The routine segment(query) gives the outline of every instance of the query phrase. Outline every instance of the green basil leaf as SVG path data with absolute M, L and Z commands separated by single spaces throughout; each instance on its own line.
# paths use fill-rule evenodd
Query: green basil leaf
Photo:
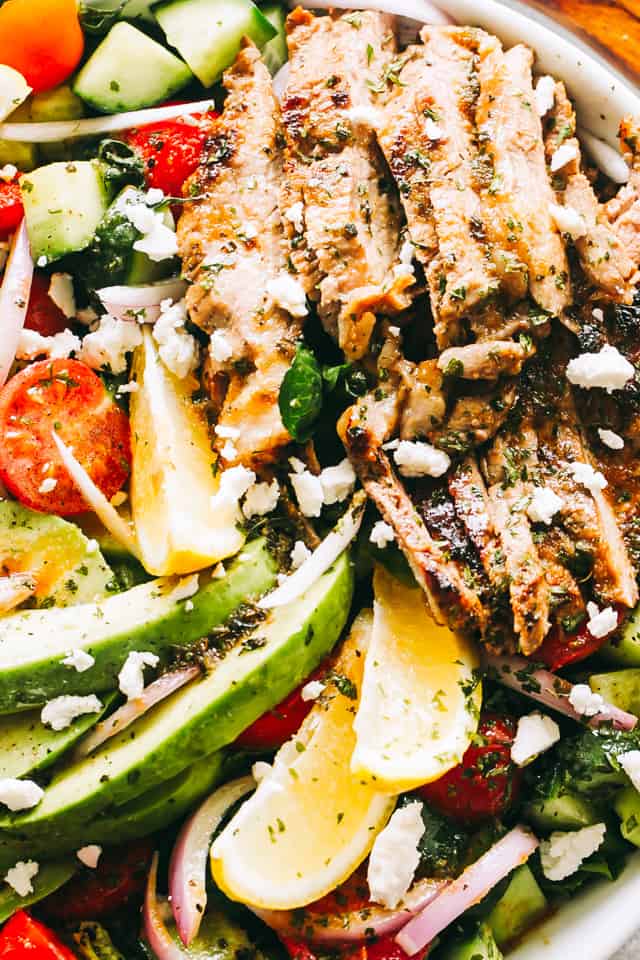
M 314 354 L 306 346 L 299 344 L 293 363 L 285 375 L 279 392 L 279 408 L 283 423 L 294 440 L 302 443 L 310 437 L 322 407 L 322 375 Z

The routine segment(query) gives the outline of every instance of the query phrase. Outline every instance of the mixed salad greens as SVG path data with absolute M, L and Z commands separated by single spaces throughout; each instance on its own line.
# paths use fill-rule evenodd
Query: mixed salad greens
M 186 315 L 175 228 L 184 201 L 183 185 L 198 166 L 223 94 L 216 85 L 248 34 L 275 74 L 286 60 L 283 7 L 244 0 L 168 0 L 152 6 L 127 0 L 7 0 L 0 9 L 0 242 L 4 272 L 0 297 L 0 859 L 0 957 L 69 960 L 278 957 L 398 960 L 428 954 L 442 960 L 495 960 L 558 904 L 595 879 L 615 880 L 640 837 L 640 623 L 635 615 L 612 641 L 580 631 L 546 646 L 545 662 L 479 652 L 473 641 L 435 623 L 389 528 L 366 501 L 335 432 L 340 413 L 370 387 L 364 369 L 347 361 L 312 317 L 279 392 L 280 414 L 291 439 L 292 471 L 275 465 L 262 481 L 241 466 L 223 470 L 212 446 L 207 400 L 198 377 L 207 341 Z M 320 499 L 317 511 L 296 510 L 310 462 Z

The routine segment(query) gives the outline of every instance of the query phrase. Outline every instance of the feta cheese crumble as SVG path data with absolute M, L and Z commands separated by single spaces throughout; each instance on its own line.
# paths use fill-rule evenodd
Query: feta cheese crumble
M 578 158 L 578 148 L 573 144 L 569 144 L 565 143 L 556 149 L 550 160 L 550 169 L 552 173 L 559 171 L 570 162 Z
M 318 680 L 313 680 L 305 684 L 301 691 L 301 699 L 305 702 L 314 701 L 322 694 L 325 688 L 325 684 Z
M 537 112 L 540 117 L 544 116 L 553 108 L 555 99 L 555 81 L 553 77 L 546 75 L 539 78 L 535 88 L 535 103 Z
M 123 395 L 135 393 L 139 391 L 139 384 L 135 381 L 129 381 L 128 383 L 119 385 L 116 390 L 117 395 Z
M 319 477 L 323 493 L 324 504 L 328 505 L 345 500 L 353 490 L 356 482 L 356 474 L 348 458 L 344 458 L 341 462 L 334 466 L 327 467 L 322 470 Z
M 292 572 L 298 569 L 307 560 L 311 557 L 312 552 L 303 541 L 299 540 L 295 542 L 290 555 L 291 570 Z
M 599 438 L 604 445 L 614 450 L 620 450 L 624 448 L 625 442 L 623 437 L 610 429 L 598 428 L 598 434 Z
M 166 224 L 164 212 L 151 209 L 146 203 L 138 203 L 126 200 L 125 211 L 132 224 L 142 236 L 133 243 L 133 249 L 144 254 L 155 263 L 177 256 L 178 252 L 177 237 L 174 229 Z
M 43 708 L 41 712 L 41 722 L 55 731 L 66 729 L 77 717 L 92 713 L 98 713 L 102 711 L 103 705 L 96 695 L 85 696 L 63 695 L 49 701 Z
M 443 134 L 442 129 L 435 121 L 430 118 L 426 118 L 424 125 L 424 132 L 427 138 L 432 141 L 438 141 L 443 139 Z
M 540 842 L 540 859 L 544 875 L 550 880 L 557 882 L 562 880 L 576 872 L 585 859 L 598 850 L 604 840 L 606 832 L 606 826 L 603 822 L 579 830 L 568 832 L 553 832 L 548 839 Z
M 395 540 L 395 534 L 393 528 L 387 523 L 381 520 L 375 523 L 371 531 L 369 539 L 377 548 L 384 549 L 387 545 Z
M 266 292 L 273 300 L 275 304 L 290 313 L 291 317 L 304 317 L 308 314 L 305 292 L 301 284 L 288 273 L 282 273 L 267 282 Z
M 33 808 L 39 803 L 44 795 L 42 788 L 33 781 L 13 778 L 1 778 L 0 783 L 0 803 L 7 807 L 12 812 Z
M 199 347 L 197 341 L 184 329 L 187 318 L 187 313 L 185 300 L 181 300 L 175 303 L 170 299 L 166 299 L 161 302 L 160 309 L 160 315 L 153 327 L 153 337 L 159 347 L 159 354 L 166 367 L 179 379 L 183 379 L 196 368 L 199 360 Z
M 324 494 L 320 477 L 312 474 L 306 470 L 289 474 L 289 479 L 294 490 L 302 514 L 307 517 L 320 517 L 324 499 Z
M 95 659 L 92 655 L 81 649 L 72 649 L 69 653 L 62 661 L 63 665 L 67 666 L 74 669 L 79 673 L 83 673 L 92 667 L 95 663 Z
M 263 516 L 271 512 L 276 508 L 280 495 L 280 488 L 276 478 L 270 483 L 266 482 L 256 483 L 252 484 L 247 491 L 242 509 L 244 515 L 248 520 L 254 516 Z
M 551 218 L 558 230 L 562 233 L 568 234 L 574 240 L 586 235 L 587 230 L 584 218 L 573 208 L 552 203 L 549 206 L 549 211 Z
M 33 892 L 33 886 L 32 882 L 39 872 L 39 863 L 35 861 L 30 860 L 28 861 L 18 861 L 14 867 L 10 868 L 4 878 L 6 882 L 20 897 L 24 897 Z
M 189 576 L 181 578 L 167 597 L 172 602 L 179 602 L 182 600 L 187 599 L 193 596 L 198 592 L 199 586 L 199 574 L 196 573 Z
M 400 473 L 406 477 L 418 477 L 425 476 L 440 477 L 449 469 L 451 462 L 449 456 L 444 452 L 439 450 L 430 444 L 422 441 L 416 441 L 400 440 L 394 451 L 393 456 Z
M 593 494 L 606 488 L 608 483 L 602 472 L 595 470 L 590 464 L 578 461 L 575 461 L 568 464 L 571 473 L 576 482 L 581 484 Z
M 535 523 L 543 523 L 550 526 L 555 514 L 562 509 L 564 502 L 550 487 L 535 487 L 529 503 L 527 507 L 527 514 L 530 520 Z
M 237 507 L 240 500 L 256 480 L 256 476 L 253 471 L 241 465 L 237 465 L 223 471 L 218 490 L 211 498 L 211 505 L 214 510 L 220 509 L 224 510 Z
M 377 835 L 370 855 L 367 876 L 371 899 L 393 910 L 400 902 L 411 886 L 420 858 L 418 846 L 425 829 L 421 811 L 421 804 L 414 801 L 394 812 L 385 828 Z
M 52 477 L 48 477 L 42 481 L 38 489 L 38 493 L 45 494 L 50 493 L 54 491 L 57 485 L 57 479 Z
M 589 618 L 587 624 L 587 628 L 590 634 L 596 638 L 603 638 L 615 630 L 617 626 L 618 618 L 616 611 L 610 606 L 600 610 L 594 602 L 590 601 L 587 604 L 587 611 Z
M 297 234 L 298 233 L 302 233 L 304 227 L 303 212 L 303 205 L 301 201 L 298 201 L 287 208 L 284 212 L 284 216 L 293 226 Z
M 620 765 L 631 781 L 636 790 L 640 791 L 640 750 L 632 750 L 617 757 L 618 761 Z
M 572 686 L 568 699 L 571 705 L 576 712 L 584 716 L 591 717 L 602 712 L 605 707 L 605 701 L 601 695 L 592 692 L 588 684 L 579 683 Z
M 118 675 L 118 683 L 120 691 L 130 700 L 138 699 L 142 694 L 144 689 L 144 670 L 145 666 L 155 667 L 159 662 L 159 656 L 150 652 L 130 651 Z
M 530 714 L 519 718 L 516 735 L 511 748 L 511 757 L 514 763 L 520 766 L 524 766 L 555 744 L 560 738 L 560 729 L 558 724 L 551 718 L 536 711 Z
M 0 168 L 0 179 L 4 182 L 11 182 L 16 176 L 18 172 L 17 168 L 14 164 L 8 163 Z
M 99 859 L 102 853 L 102 847 L 95 844 L 90 844 L 81 848 L 76 851 L 76 855 L 80 862 L 89 868 L 94 869 L 97 867 Z
M 584 353 L 571 360 L 567 366 L 566 375 L 569 382 L 584 389 L 603 388 L 610 394 L 616 390 L 621 390 L 634 375 L 635 371 L 633 365 L 620 353 L 616 347 L 607 344 L 597 353 Z
M 45 356 L 50 359 L 66 359 L 73 353 L 79 353 L 81 346 L 81 340 L 67 329 L 51 336 L 44 336 L 32 330 L 23 329 L 20 333 L 16 354 L 19 359 L 31 360 L 39 356 Z
M 76 307 L 73 281 L 70 274 L 58 272 L 51 275 L 48 294 L 53 303 L 58 307 L 67 319 L 74 318 L 76 311 Z
M 99 325 L 95 331 L 91 332 L 84 337 L 78 358 L 94 369 L 99 369 L 104 366 L 109 367 L 114 374 L 122 373 L 126 370 L 127 364 L 126 356 L 142 343 L 142 336 L 139 325 L 133 321 L 126 321 L 117 319 L 108 314 L 100 318 Z
M 241 432 L 240 429 L 229 426 L 221 425 L 216 425 L 214 428 L 214 433 L 219 437 L 223 439 L 229 439 L 234 440 L 239 438 Z
M 226 333 L 222 330 L 215 330 L 211 335 L 209 349 L 210 355 L 215 362 L 224 363 L 232 357 L 233 353 L 232 345 Z

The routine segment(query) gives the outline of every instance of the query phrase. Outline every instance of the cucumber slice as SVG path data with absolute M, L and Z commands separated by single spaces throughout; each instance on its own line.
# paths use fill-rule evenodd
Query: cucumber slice
M 620 633 L 616 635 L 602 647 L 601 652 L 607 659 L 622 666 L 635 667 L 640 667 L 640 603 L 633 611 L 630 617 L 624 624 Z
M 287 13 L 284 7 L 276 2 L 262 5 L 261 11 L 277 31 L 276 35 L 265 45 L 262 51 L 262 59 L 273 76 L 288 61 L 288 51 L 286 38 L 285 25 Z
M 621 832 L 623 837 L 628 841 L 638 847 L 640 847 L 640 795 L 634 787 L 628 787 L 618 793 L 614 802 L 614 808 L 621 821 Z
M 514 871 L 508 886 L 504 893 L 487 918 L 487 922 L 499 947 L 503 948 L 514 941 L 544 915 L 548 909 L 547 899 L 538 884 L 530 868 L 525 864 Z
M 101 163 L 92 161 L 57 162 L 33 170 L 28 176 L 21 179 L 21 191 L 32 254 L 35 261 L 51 262 L 67 254 L 85 249 L 92 241 L 96 228 L 109 204 L 109 194 L 103 179 Z
M 171 46 L 175 47 L 204 86 L 209 87 L 219 80 L 223 72 L 234 60 L 240 48 L 242 37 L 247 36 L 260 47 L 276 35 L 276 29 L 255 5 L 249 0 L 171 0 L 156 7 L 153 11 Z
M 104 113 L 116 113 L 148 107 L 168 99 L 193 79 L 191 71 L 184 62 L 129 23 L 121 22 L 114 25 L 78 74 L 73 86 L 74 92 L 93 108 Z
M 621 670 L 592 675 L 589 679 L 589 684 L 593 692 L 598 693 L 608 702 L 624 710 L 640 716 L 640 669 L 629 668 Z
M 6 120 L 26 99 L 31 91 L 31 87 L 27 83 L 23 75 L 8 65 L 0 64 L 0 122 Z
M 37 145 L 28 142 L 4 140 L 0 139 L 0 167 L 10 163 L 14 165 L 22 172 L 29 172 L 39 165 L 39 154 Z
M 546 800 L 528 804 L 526 808 L 526 818 L 531 821 L 534 827 L 544 832 L 556 830 L 569 830 L 578 829 L 592 825 L 600 819 L 596 810 L 589 802 L 574 794 L 567 793 L 553 794 Z

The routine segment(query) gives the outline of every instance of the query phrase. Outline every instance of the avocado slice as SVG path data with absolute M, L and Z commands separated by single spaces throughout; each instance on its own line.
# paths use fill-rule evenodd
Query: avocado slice
M 18 910 L 23 909 L 41 900 L 67 882 L 74 873 L 80 864 L 71 859 L 47 863 L 41 865 L 37 875 L 32 879 L 33 892 L 23 897 L 19 896 L 10 886 L 4 885 L 0 891 L 0 923 L 4 922 Z M 9 867 L 17 861 L 13 860 Z
M 257 599 L 275 583 L 277 566 L 263 538 L 246 545 L 230 565 L 224 578 L 213 578 L 210 571 L 200 574 L 200 587 L 188 605 L 171 597 L 176 580 L 154 580 L 98 602 L 84 604 L 75 608 L 20 611 L 0 619 L 0 715 L 41 705 L 51 698 L 64 694 L 85 695 L 116 687 L 118 674 L 129 652 L 133 650 L 154 652 L 166 663 L 175 647 L 184 648 L 196 643 L 224 621 L 242 602 Z M 94 667 L 82 673 L 68 668 L 62 662 L 71 649 L 84 649 L 96 658 Z
M 7 816 L 0 823 L 1 829 L 27 836 L 48 836 L 54 843 L 78 821 L 86 822 L 112 804 L 124 804 L 143 789 L 147 790 L 231 742 L 264 712 L 274 707 L 317 666 L 338 640 L 349 613 L 353 587 L 352 567 L 346 553 L 294 603 L 269 611 L 267 618 L 223 657 L 207 675 L 187 685 L 146 714 L 94 754 L 57 772 L 38 806 L 26 813 Z

